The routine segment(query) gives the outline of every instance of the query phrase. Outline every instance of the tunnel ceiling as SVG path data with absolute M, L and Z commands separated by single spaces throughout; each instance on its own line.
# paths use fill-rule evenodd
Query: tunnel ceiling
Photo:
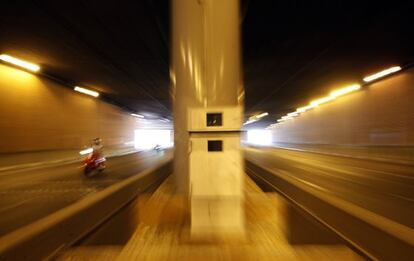
M 412 9 L 408 1 L 400 3 L 396 1 L 383 5 L 379 2 L 325 1 L 242 1 L 242 21 L 244 69 L 244 82 L 246 93 L 246 115 L 266 111 L 271 115 L 251 127 L 265 126 L 275 121 L 282 115 L 308 103 L 312 99 L 324 95 L 332 89 L 360 80 L 363 76 L 395 64 L 402 65 L 412 62 L 414 53 L 411 21 Z M 167 0 L 141 0 L 124 2 L 102 1 L 1 1 L 0 32 L 0 51 L 40 64 L 44 72 L 71 86 L 79 85 L 99 90 L 106 99 L 130 111 L 165 116 L 170 115 L 169 80 L 169 9 Z

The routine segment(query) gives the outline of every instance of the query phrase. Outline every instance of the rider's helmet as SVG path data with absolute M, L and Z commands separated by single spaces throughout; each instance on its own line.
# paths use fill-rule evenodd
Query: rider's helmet
M 101 141 L 102 142 L 101 138 L 98 137 L 98 138 L 93 139 L 94 146 L 95 145 L 101 145 Z

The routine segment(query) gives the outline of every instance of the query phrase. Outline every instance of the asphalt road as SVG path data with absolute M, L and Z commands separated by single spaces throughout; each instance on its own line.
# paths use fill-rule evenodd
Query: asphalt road
M 38 169 L 3 172 L 0 173 L 0 236 L 4 235 L 14 230 L 48 215 L 92 193 L 99 191 L 112 184 L 136 174 L 154 164 L 163 158 L 171 156 L 170 152 L 158 153 L 152 151 L 131 154 L 123 156 L 110 158 L 107 162 L 107 168 L 102 174 L 89 178 L 83 176 L 81 163 L 75 163 Z
M 414 166 L 396 164 L 349 158 L 294 151 L 274 148 L 256 148 L 250 147 L 245 149 L 245 157 L 252 160 L 259 165 L 263 167 L 269 168 L 273 171 L 299 179 L 308 185 L 335 196 L 411 228 L 414 228 Z

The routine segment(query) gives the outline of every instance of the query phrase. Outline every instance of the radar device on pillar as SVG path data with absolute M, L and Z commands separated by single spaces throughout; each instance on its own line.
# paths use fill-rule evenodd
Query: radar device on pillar
M 239 0 L 173 0 L 172 5 L 172 60 L 171 71 L 174 76 L 172 81 L 175 145 L 174 174 L 178 191 L 189 197 L 191 218 L 191 235 L 192 239 L 229 238 L 245 238 L 244 189 L 244 168 L 240 140 L 243 117 L 244 94 L 241 73 L 240 29 Z

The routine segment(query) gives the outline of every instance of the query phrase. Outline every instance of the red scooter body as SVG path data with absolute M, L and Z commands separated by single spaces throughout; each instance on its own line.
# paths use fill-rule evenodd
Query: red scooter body
M 97 153 L 93 152 L 88 155 L 88 156 L 84 161 L 84 172 L 85 176 L 90 176 L 91 173 L 96 172 L 102 172 L 105 168 L 105 164 L 106 160 L 105 157 L 99 157 L 99 155 Z

